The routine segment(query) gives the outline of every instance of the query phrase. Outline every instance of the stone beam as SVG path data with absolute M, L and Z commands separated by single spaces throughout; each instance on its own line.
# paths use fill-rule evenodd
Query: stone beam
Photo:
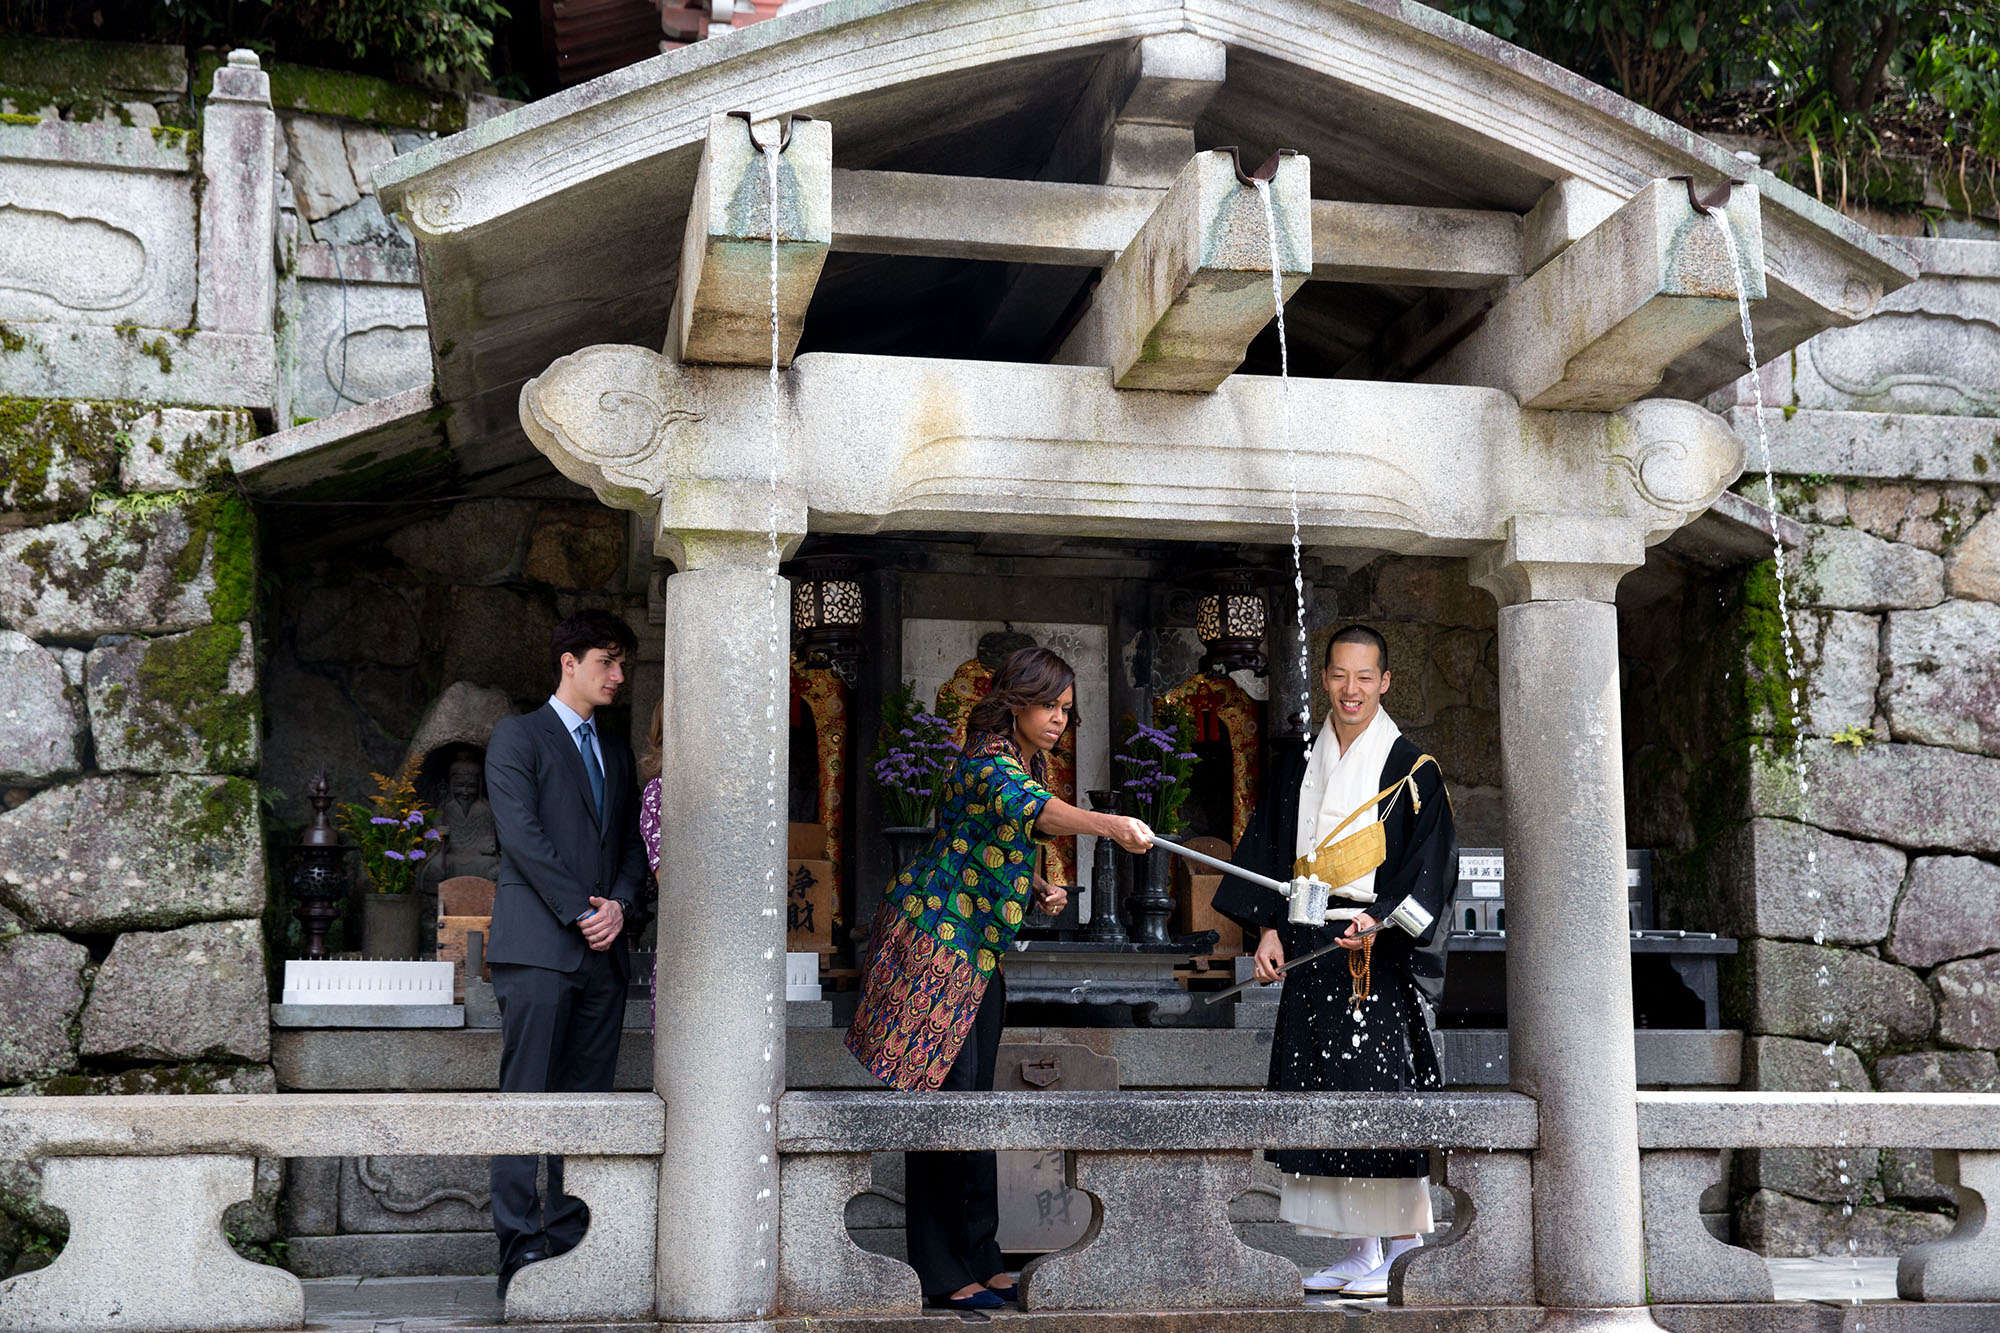
M 1490 385 L 1507 391 L 1526 407 L 1609 411 L 1653 392 L 1673 362 L 1738 321 L 1737 273 L 1716 223 L 1695 210 L 1681 181 L 1659 180 L 1648 185 L 1603 222 L 1551 259 L 1497 303 L 1484 320 L 1422 375 L 1428 382 Z M 1765 295 L 1759 195 L 1750 187 L 1737 187 L 1715 214 L 1729 225 L 1753 302 Z
M 1217 149 L 1191 158 L 1138 234 L 1104 275 L 1091 303 L 1056 355 L 1058 364 L 1107 366 L 1117 387 L 1203 392 L 1214 390 L 1239 366 L 1250 341 L 1274 316 L 1271 274 L 1275 262 L 1287 300 L 1304 281 L 1311 268 L 1310 162 L 1297 154 L 1282 158 L 1268 189 L 1271 212 L 1268 224 L 1264 193 L 1239 181 L 1234 153 Z
M 1161 201 L 1158 189 L 840 169 L 832 172 L 833 251 L 1004 261 L 1029 265 L 1109 267 L 1130 244 Z M 1523 274 L 1523 217 L 1502 211 L 1451 209 L 1315 200 L 1311 202 L 1312 280 L 1395 284 L 1445 289 L 1490 287 Z
M 780 123 L 766 120 L 753 126 L 736 116 L 712 114 L 686 225 L 670 346 L 682 361 L 732 365 L 768 365 L 771 359 L 772 206 L 765 146 L 780 142 Z M 795 119 L 778 160 L 777 247 L 778 360 L 789 366 L 801 335 L 805 314 L 829 248 L 831 232 L 831 129 L 826 121 Z
M 660 533 L 765 531 L 775 515 L 779 533 L 932 530 L 1280 543 L 1290 538 L 1287 443 L 1295 447 L 1305 543 L 1465 556 L 1503 539 L 1510 516 L 1581 521 L 1620 550 L 1644 549 L 1702 512 L 1742 469 L 1743 445 L 1720 418 L 1691 403 L 1652 399 L 1609 416 L 1524 410 L 1500 391 L 1476 387 L 1333 380 L 1294 380 L 1288 442 L 1280 384 L 1270 377 L 1233 376 L 1211 395 L 1119 393 L 1099 368 L 814 353 L 801 357 L 786 378 L 786 405 L 771 441 L 768 380 L 759 370 L 696 370 L 639 347 L 595 346 L 561 359 L 523 387 L 520 416 L 527 434 L 559 469 L 612 505 L 643 513 L 658 505 Z M 779 502 L 770 500 L 775 461 Z
M 1315 200 L 1311 203 L 1313 279 L 1450 288 L 1487 288 L 1523 273 L 1523 218 L 1505 211 L 1442 209 Z
M 1027 264 L 1101 267 L 1112 263 L 1131 242 L 1160 202 L 1159 190 L 1048 182 L 836 169 L 832 174 L 832 249 L 848 252 L 1008 261 Z

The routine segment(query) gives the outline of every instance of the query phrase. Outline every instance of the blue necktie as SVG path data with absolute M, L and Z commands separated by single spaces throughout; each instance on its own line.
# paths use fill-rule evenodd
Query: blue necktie
M 594 749 L 592 723 L 586 722 L 578 727 L 576 733 L 580 743 L 580 751 L 592 792 L 598 818 L 602 819 L 605 778 Z

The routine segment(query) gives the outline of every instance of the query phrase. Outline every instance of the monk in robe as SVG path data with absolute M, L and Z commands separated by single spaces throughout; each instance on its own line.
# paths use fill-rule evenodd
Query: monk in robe
M 1388 1092 L 1438 1088 L 1443 1082 L 1431 1031 L 1435 1002 L 1443 987 L 1444 912 L 1457 877 L 1457 846 L 1451 807 L 1437 763 L 1417 750 L 1381 706 L 1391 684 L 1387 642 L 1371 628 L 1353 624 L 1333 634 L 1321 673 L 1331 710 L 1309 751 L 1280 766 L 1235 853 L 1235 865 L 1284 881 L 1342 864 L 1329 850 L 1373 821 L 1381 821 L 1385 854 L 1374 868 L 1338 883 L 1322 872 L 1336 899 L 1325 925 L 1292 924 L 1283 896 L 1226 876 L 1213 899 L 1217 909 L 1258 934 L 1254 970 L 1259 981 L 1272 982 L 1286 962 L 1338 943 L 1332 952 L 1285 974 L 1267 1086 L 1274 1091 Z M 1427 1150 L 1274 1150 L 1266 1154 L 1284 1173 L 1279 1214 L 1302 1234 L 1346 1239 L 1351 1243 L 1342 1258 L 1304 1280 L 1307 1290 L 1368 1297 L 1386 1294 L 1391 1263 L 1433 1229 Z

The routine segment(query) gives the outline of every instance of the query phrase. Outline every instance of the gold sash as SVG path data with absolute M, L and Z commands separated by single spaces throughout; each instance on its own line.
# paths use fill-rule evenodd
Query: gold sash
M 1415 772 L 1427 762 L 1437 767 L 1437 760 L 1424 753 L 1404 778 L 1384 789 L 1348 815 L 1322 841 L 1310 859 L 1302 857 L 1295 858 L 1294 877 L 1313 876 L 1332 888 L 1347 884 L 1380 866 L 1386 858 L 1385 821 L 1395 809 L 1396 801 L 1391 800 L 1388 810 L 1379 818 L 1366 824 L 1344 838 L 1339 837 L 1341 831 L 1358 818 L 1374 809 L 1383 799 L 1399 795 L 1407 788 L 1415 811 L 1422 810 L 1415 781 Z

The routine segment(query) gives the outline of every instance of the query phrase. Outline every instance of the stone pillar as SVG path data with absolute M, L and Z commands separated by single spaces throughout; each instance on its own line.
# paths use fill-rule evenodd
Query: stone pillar
M 785 1073 L 785 852 L 789 589 L 777 573 L 766 533 L 679 533 L 678 572 L 666 581 L 663 827 L 654 1081 L 665 1103 L 666 1139 L 660 1177 L 656 1298 L 663 1323 L 751 1320 L 775 1315 L 778 1283 L 779 1168 L 775 1112 Z
M 196 323 L 201 330 L 272 337 L 276 290 L 277 124 L 270 102 L 270 82 L 254 52 L 236 49 L 216 72 L 203 115 L 202 138 L 203 195 L 201 200 Z
M 1499 599 L 1500 710 L 1509 927 L 1507 972 L 1511 1085 L 1539 1102 L 1540 1140 L 1532 1165 L 1535 1297 L 1552 1312 L 1542 1327 L 1653 1328 L 1646 1301 L 1630 977 L 1617 621 L 1612 599 L 1619 577 L 1644 561 L 1641 535 L 1619 525 L 1598 529 L 1589 521 L 1515 518 L 1503 545 L 1474 559 L 1472 579 Z

